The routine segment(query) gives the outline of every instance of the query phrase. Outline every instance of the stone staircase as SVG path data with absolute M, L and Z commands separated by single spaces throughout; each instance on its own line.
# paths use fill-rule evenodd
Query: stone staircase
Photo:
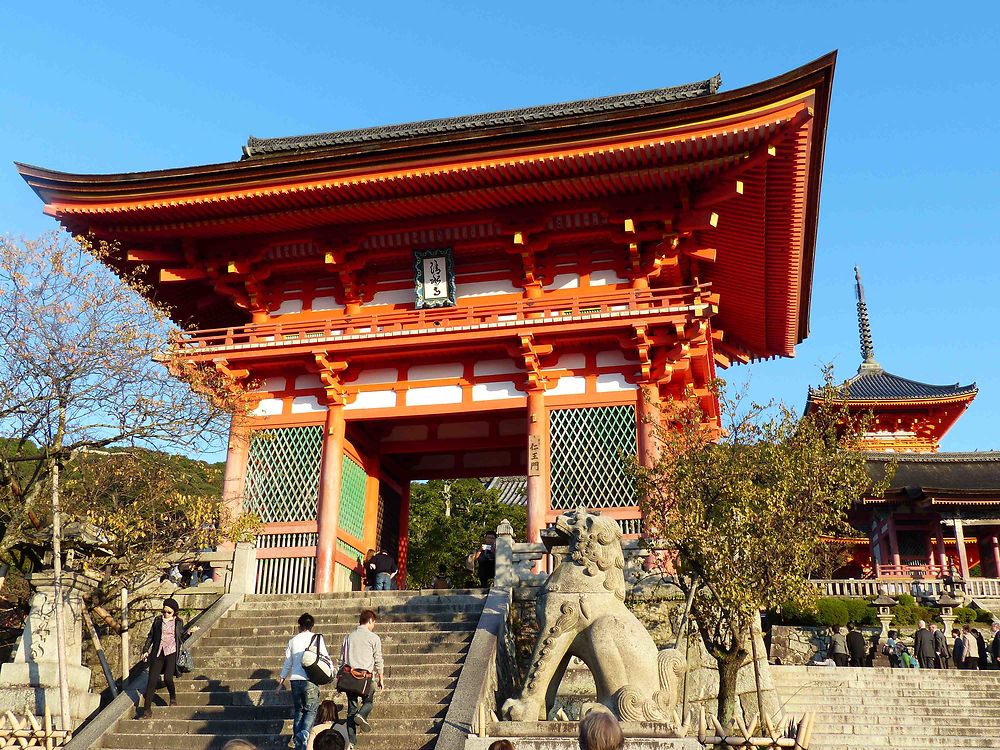
M 196 670 L 177 679 L 178 706 L 168 708 L 166 689 L 160 689 L 151 719 L 138 720 L 129 715 L 95 746 L 123 750 L 218 750 L 227 740 L 243 737 L 263 749 L 287 748 L 291 743 L 291 697 L 289 691 L 274 692 L 287 641 L 295 632 L 298 615 L 309 611 L 316 619 L 315 631 L 324 634 L 332 656 L 336 657 L 343 636 L 355 627 L 361 609 L 373 609 L 378 615 L 375 632 L 381 636 L 385 661 L 386 689 L 377 695 L 370 721 L 373 731 L 359 734 L 357 748 L 377 750 L 413 750 L 433 748 L 481 613 L 486 593 L 476 590 L 453 590 L 442 596 L 440 592 L 372 592 L 349 594 L 251 596 L 223 617 L 193 648 Z M 321 688 L 321 699 L 335 699 L 344 711 L 346 699 L 330 685 Z
M 908 750 L 975 749 L 1000 748 L 1000 671 L 920 670 L 909 669 L 778 666 L 771 669 L 785 712 L 798 715 L 807 710 L 817 713 L 811 750 L 874 750 L 878 748 L 904 748 Z

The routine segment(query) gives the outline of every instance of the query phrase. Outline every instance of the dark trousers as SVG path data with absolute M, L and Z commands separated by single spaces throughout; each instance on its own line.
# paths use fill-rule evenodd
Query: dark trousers
M 964 669 L 971 670 L 979 670 L 979 661 L 978 657 L 966 657 L 964 661 Z
M 175 701 L 176 697 L 174 678 L 176 666 L 177 651 L 169 655 L 159 654 L 153 658 L 149 665 L 147 683 L 144 699 L 145 708 L 150 708 L 161 676 L 167 687 L 170 699 Z
M 918 655 L 917 659 L 919 665 L 921 669 L 926 669 L 935 668 L 935 664 L 936 656 Z
M 945 655 L 939 655 L 936 661 L 935 668 L 940 669 L 948 669 L 950 666 L 950 657 Z
M 846 654 L 834 653 L 830 655 L 837 667 L 844 667 L 848 666 L 849 656 Z
M 372 691 L 366 696 L 348 693 L 347 696 L 347 714 L 346 725 L 349 738 L 352 745 L 356 744 L 357 738 L 355 716 L 360 714 L 366 721 L 373 708 L 375 694 L 374 685 Z

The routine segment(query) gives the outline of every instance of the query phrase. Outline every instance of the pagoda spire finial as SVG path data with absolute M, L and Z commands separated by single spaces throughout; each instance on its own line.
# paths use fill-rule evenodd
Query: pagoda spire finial
M 857 304 L 862 360 L 861 368 L 878 368 L 879 364 L 875 359 L 871 328 L 859 267 L 855 266 Z

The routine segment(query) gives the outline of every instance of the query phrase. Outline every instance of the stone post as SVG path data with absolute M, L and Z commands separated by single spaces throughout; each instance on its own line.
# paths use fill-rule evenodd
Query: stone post
M 23 633 L 17 644 L 14 659 L 0 668 L 0 708 L 18 713 L 29 712 L 40 716 L 48 709 L 54 717 L 61 716 L 58 663 L 56 653 L 55 592 L 55 577 L 52 570 L 32 575 L 30 581 L 35 590 L 31 600 L 30 609 Z M 63 598 L 63 629 L 67 662 L 65 675 L 69 688 L 70 712 L 75 727 L 100 705 L 100 695 L 90 693 L 91 670 L 82 665 L 82 615 L 84 607 L 84 596 L 95 589 L 101 578 L 97 574 L 86 572 L 63 572 L 61 587 Z
M 256 549 L 255 544 L 251 542 L 238 542 L 234 551 L 232 574 L 229 586 L 229 593 L 236 594 L 254 594 L 256 589 Z
M 892 608 L 898 604 L 895 600 L 890 597 L 883 591 L 873 602 L 877 609 L 877 615 L 882 627 L 880 635 L 880 643 L 888 637 L 889 625 L 892 619 Z
M 503 519 L 496 530 L 495 557 L 495 570 L 494 585 L 499 588 L 506 588 L 511 589 L 517 586 L 518 581 L 513 559 L 513 528 L 508 519 Z

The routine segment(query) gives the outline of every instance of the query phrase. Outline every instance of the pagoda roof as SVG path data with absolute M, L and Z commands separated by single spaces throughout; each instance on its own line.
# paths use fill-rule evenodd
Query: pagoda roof
M 896 461 L 896 471 L 883 498 L 866 498 L 866 504 L 926 500 L 932 505 L 1000 503 L 1000 451 L 919 454 L 866 453 L 868 473 L 874 481 L 882 480 L 890 463 Z
M 933 385 L 895 375 L 886 371 L 879 366 L 863 365 L 857 375 L 844 382 L 840 387 L 841 392 L 837 397 L 837 401 L 882 403 L 887 402 L 930 401 L 972 398 L 979 392 L 975 383 L 967 385 L 954 384 L 950 385 Z M 820 397 L 821 390 L 810 388 L 810 401 Z
M 577 117 L 629 110 L 691 99 L 717 93 L 722 81 L 719 74 L 709 79 L 676 86 L 624 94 L 479 114 L 426 120 L 399 124 L 288 137 L 266 138 L 249 137 L 243 149 L 244 158 L 258 158 L 264 155 L 326 148 L 344 145 L 386 141 L 502 127 L 516 127 L 545 122 L 569 116 Z

